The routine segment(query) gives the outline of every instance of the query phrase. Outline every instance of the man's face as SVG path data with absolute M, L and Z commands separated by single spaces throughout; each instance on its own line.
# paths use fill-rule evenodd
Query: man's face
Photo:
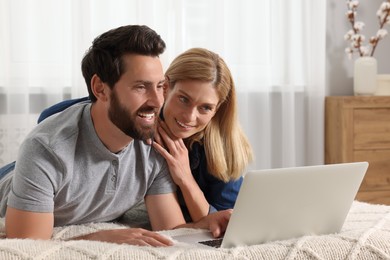
M 154 57 L 132 54 L 124 57 L 125 71 L 111 92 L 110 102 L 110 106 L 108 110 L 108 116 L 112 123 L 124 133 L 134 139 L 140 139 L 145 140 L 153 136 L 159 111 L 163 103 L 163 90 L 164 76 L 162 66 L 158 57 Z

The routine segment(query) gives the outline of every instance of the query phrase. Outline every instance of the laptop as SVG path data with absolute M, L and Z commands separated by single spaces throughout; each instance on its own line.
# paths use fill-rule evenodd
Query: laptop
M 179 242 L 211 245 L 217 247 L 227 248 L 239 246 L 259 244 L 279 240 L 283 240 L 300 237 L 306 235 L 316 235 L 336 233 L 340 231 L 367 170 L 368 162 L 334 164 L 250 171 L 246 173 L 235 204 L 234 209 L 223 238 L 214 239 L 209 231 L 171 237 Z

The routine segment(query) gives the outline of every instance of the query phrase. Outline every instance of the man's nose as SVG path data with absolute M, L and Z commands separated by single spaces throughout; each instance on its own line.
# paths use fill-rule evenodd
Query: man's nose
M 149 95 L 148 100 L 149 105 L 156 107 L 161 108 L 164 102 L 164 100 L 163 91 L 158 88 L 154 88 L 150 91 Z

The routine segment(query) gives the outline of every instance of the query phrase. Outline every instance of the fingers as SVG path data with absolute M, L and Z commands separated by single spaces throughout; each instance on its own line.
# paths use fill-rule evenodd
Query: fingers
M 221 228 L 218 223 L 211 223 L 210 226 L 210 231 L 215 238 L 220 237 L 222 235 L 222 231 Z
M 159 128 L 158 126 L 157 130 L 154 135 L 154 141 L 153 143 L 157 142 L 159 144 L 163 147 L 165 147 L 165 145 L 163 141 L 159 132 Z
M 173 149 L 176 149 L 180 152 L 183 151 L 181 150 L 187 151 L 187 149 L 182 138 L 179 138 L 174 135 L 171 131 L 168 126 L 164 121 L 160 120 L 159 119 L 158 128 L 158 134 L 157 139 L 158 137 L 158 143 L 162 144 L 162 146 L 168 149 L 171 153 L 171 155 L 173 151 L 175 154 L 176 150 Z
M 160 120 L 159 122 L 159 126 L 164 129 L 164 130 L 168 136 L 172 139 L 175 139 L 176 137 L 170 130 L 167 125 L 164 121 Z
M 157 233 L 143 229 L 139 228 L 131 228 L 125 230 L 127 239 L 126 238 L 123 242 L 127 244 L 143 246 L 165 247 L 173 245 L 173 242 L 169 239 Z
M 170 145 L 172 149 L 172 143 L 170 142 L 173 142 L 172 137 L 167 134 L 166 129 L 164 129 L 161 125 L 163 122 L 166 127 L 166 125 L 162 120 L 157 127 L 157 130 L 154 135 L 154 141 L 158 143 L 164 148 L 171 148 L 169 147 Z
M 160 126 L 159 126 L 158 130 L 160 135 L 161 136 L 163 140 L 166 145 L 166 147 L 171 153 L 176 151 L 173 149 L 176 149 L 175 141 L 169 136 L 165 130 L 165 129 Z
M 157 233 L 149 231 L 145 231 L 147 232 L 142 233 L 140 237 L 138 239 L 139 244 L 137 245 L 147 245 L 151 246 L 160 247 L 172 246 L 173 244 L 172 240 Z
M 159 135 L 160 135 L 165 142 L 169 141 L 173 141 L 173 139 L 167 134 L 166 129 L 165 129 L 160 125 L 158 128 Z
M 220 237 L 225 231 L 231 216 L 232 212 L 231 208 L 227 210 L 221 211 L 212 214 L 214 214 L 214 215 L 209 224 L 209 229 L 215 238 L 216 237 Z
M 168 134 L 164 128 L 160 127 L 159 128 L 159 133 L 171 154 L 178 153 L 186 152 L 187 154 L 187 149 L 182 138 L 176 138 L 178 137 L 173 138 Z
M 152 145 L 155 150 L 159 153 L 168 161 L 170 160 L 172 156 L 171 155 L 166 149 L 157 142 L 153 142 L 153 144 Z
M 173 242 L 168 238 L 160 234 L 147 230 L 140 228 L 130 228 L 126 229 L 103 230 L 92 233 L 78 237 L 72 239 L 81 240 L 79 239 L 87 240 L 100 241 L 113 243 L 120 244 L 126 244 L 144 246 L 149 246 L 164 247 L 173 245 Z

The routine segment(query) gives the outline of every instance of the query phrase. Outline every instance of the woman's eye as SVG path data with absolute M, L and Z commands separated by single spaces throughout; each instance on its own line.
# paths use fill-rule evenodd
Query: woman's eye
M 201 109 L 206 112 L 210 112 L 214 109 L 210 106 L 203 106 Z
M 188 99 L 184 97 L 179 97 L 179 100 L 183 103 L 187 104 L 188 103 Z

